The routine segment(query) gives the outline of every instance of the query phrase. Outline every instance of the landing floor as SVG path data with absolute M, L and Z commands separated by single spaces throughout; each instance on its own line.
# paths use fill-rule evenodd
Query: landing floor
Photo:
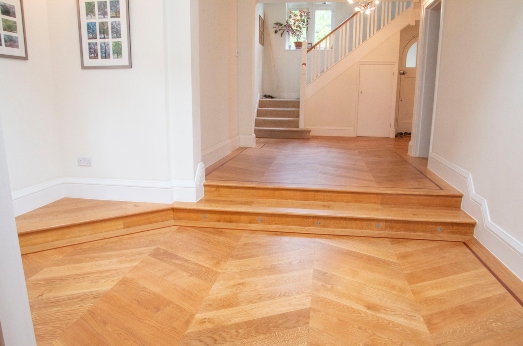
M 279 186 L 294 186 L 327 189 L 353 190 L 357 189 L 418 190 L 432 192 L 445 190 L 456 192 L 453 188 L 427 169 L 427 160 L 409 157 L 407 153 L 410 139 L 368 138 L 329 138 L 318 137 L 307 140 L 266 139 L 259 139 L 255 148 L 239 150 L 225 159 L 207 169 L 207 181 Z
M 463 243 L 322 236 L 308 236 L 221 229 L 172 227 L 22 256 L 38 345 L 311 345 L 510 345 L 520 345 L 523 338 L 523 307 L 469 250 Z

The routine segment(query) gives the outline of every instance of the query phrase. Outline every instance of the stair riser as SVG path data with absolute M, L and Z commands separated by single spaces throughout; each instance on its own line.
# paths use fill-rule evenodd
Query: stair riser
M 299 108 L 300 106 L 300 101 L 298 100 L 276 100 L 264 99 L 259 101 L 259 108 Z
M 289 109 L 275 109 L 269 108 L 267 109 L 258 109 L 257 116 L 257 117 L 262 118 L 299 118 L 299 110 Z
M 174 213 L 175 225 L 195 226 L 217 228 L 227 228 L 250 229 L 267 231 L 318 234 L 348 235 L 355 236 L 399 238 L 436 240 L 455 241 L 466 241 L 474 235 L 474 224 L 445 223 L 393 220 L 367 219 L 344 217 L 328 217 L 317 215 L 296 215 L 241 212 L 228 210 L 180 209 L 175 208 Z
M 255 134 L 257 138 L 263 138 L 286 139 L 310 139 L 310 131 L 305 130 L 303 131 L 287 131 L 283 130 L 277 131 L 279 130 L 263 129 L 255 129 Z
M 228 186 L 219 186 L 205 185 L 205 197 L 210 199 L 215 198 L 267 199 L 274 199 L 319 202 L 334 202 L 347 203 L 370 204 L 404 207 L 406 206 L 417 207 L 436 207 L 460 209 L 462 197 L 458 196 L 436 196 L 414 195 L 387 194 L 362 192 L 336 191 L 329 191 L 270 188 L 256 187 Z
M 255 122 L 255 126 L 257 127 L 276 128 L 299 128 L 299 119 L 283 119 L 263 118 L 256 118 Z

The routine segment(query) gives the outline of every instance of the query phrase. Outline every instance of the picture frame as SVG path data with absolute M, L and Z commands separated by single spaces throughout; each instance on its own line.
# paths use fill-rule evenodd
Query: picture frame
M 264 46 L 265 28 L 265 21 L 264 19 L 260 14 L 259 19 L 259 44 L 262 46 Z
M 132 68 L 131 43 L 130 21 L 129 10 L 129 0 L 77 0 L 81 64 L 81 69 L 109 69 Z
M 0 57 L 7 58 L 24 60 L 28 60 L 27 44 L 24 15 L 23 0 L 0 0 Z

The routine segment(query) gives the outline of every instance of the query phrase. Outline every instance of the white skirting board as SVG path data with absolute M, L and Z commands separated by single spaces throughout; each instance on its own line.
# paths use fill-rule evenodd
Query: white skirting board
M 57 179 L 18 191 L 12 193 L 13 204 L 15 215 L 18 216 L 43 206 L 49 204 L 66 196 L 63 184 L 63 179 Z
M 168 182 L 154 181 L 143 181 L 121 180 L 78 178 L 63 178 L 12 193 L 16 217 L 65 197 L 85 199 L 105 200 L 170 204 L 176 201 L 183 202 L 195 202 L 203 198 L 204 191 L 203 186 L 205 179 L 205 167 L 202 161 L 198 166 L 197 172 L 194 180 L 177 180 Z
M 208 167 L 231 153 L 235 150 L 240 147 L 240 138 L 241 137 L 237 136 L 233 138 L 222 142 L 210 148 L 203 151 L 202 156 L 202 160 L 205 166 Z
M 523 281 L 523 245 L 493 222 L 491 218 L 487 200 L 476 193 L 471 173 L 457 166 L 443 158 L 433 153 L 429 158 L 428 168 L 464 194 L 462 206 L 462 209 L 474 218 L 478 222 L 475 232 L 475 237 L 509 269 Z
M 355 129 L 351 127 L 323 127 L 305 126 L 305 128 L 310 129 L 311 129 L 311 136 L 322 136 L 343 137 L 354 137 L 356 136 Z
M 239 146 L 245 148 L 251 148 L 256 146 L 256 137 L 253 133 L 252 135 L 240 135 L 239 138 Z

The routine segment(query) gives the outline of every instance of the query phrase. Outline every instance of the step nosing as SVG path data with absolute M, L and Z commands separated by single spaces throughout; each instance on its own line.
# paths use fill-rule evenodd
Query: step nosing
M 252 214 L 256 215 L 265 214 L 271 214 L 295 216 L 304 216 L 304 215 L 321 218 L 344 218 L 366 220 L 393 221 L 405 221 L 417 223 L 434 223 L 451 224 L 476 225 L 476 221 L 473 219 L 467 220 L 445 219 L 423 218 L 395 217 L 385 215 L 381 216 L 367 216 L 351 214 L 331 214 L 320 212 L 315 214 L 310 212 L 313 209 L 302 209 L 302 211 L 276 210 L 278 208 L 254 208 L 250 210 L 244 210 L 236 209 L 229 207 L 191 206 L 173 206 L 174 211 L 179 210 L 204 211 L 213 212 L 235 212 L 245 214 Z

